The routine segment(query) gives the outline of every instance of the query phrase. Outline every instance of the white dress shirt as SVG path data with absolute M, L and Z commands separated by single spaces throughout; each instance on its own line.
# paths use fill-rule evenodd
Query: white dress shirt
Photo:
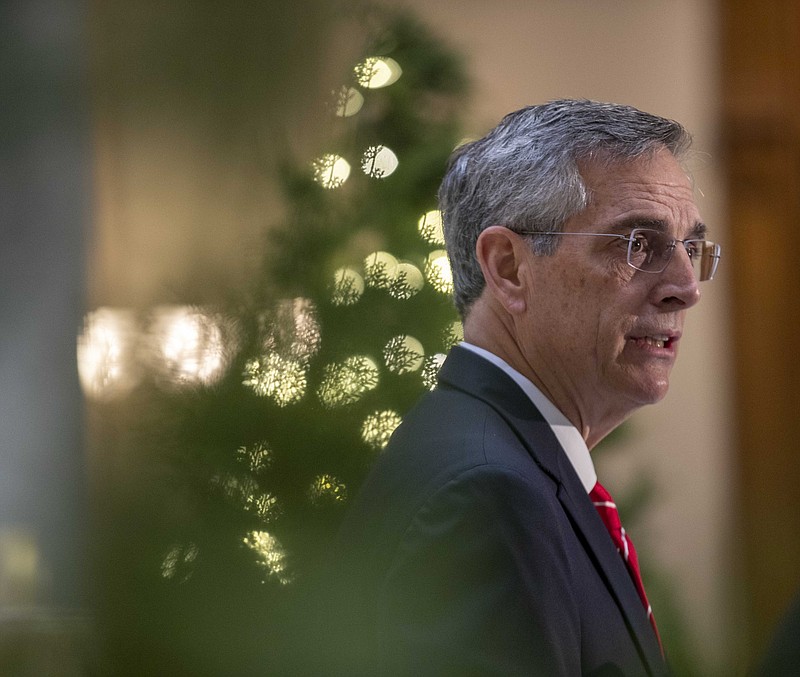
M 587 494 L 593 489 L 597 481 L 596 472 L 587 445 L 578 430 L 532 382 L 499 357 L 484 349 L 466 342 L 461 342 L 460 345 L 490 362 L 510 376 L 521 388 L 540 412 L 553 431 L 571 464 L 575 470 Z

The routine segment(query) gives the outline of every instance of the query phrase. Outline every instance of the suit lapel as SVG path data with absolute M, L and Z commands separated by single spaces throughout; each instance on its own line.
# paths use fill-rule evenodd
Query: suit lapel
M 533 459 L 558 485 L 557 496 L 583 544 L 616 602 L 624 618 L 642 659 L 650 674 L 664 673 L 664 664 L 658 644 L 626 567 L 578 477 L 550 427 L 530 400 L 510 377 L 485 359 L 463 348 L 456 347 L 451 351 L 440 372 L 440 381 L 477 397 L 491 406 L 506 420 L 530 453 Z

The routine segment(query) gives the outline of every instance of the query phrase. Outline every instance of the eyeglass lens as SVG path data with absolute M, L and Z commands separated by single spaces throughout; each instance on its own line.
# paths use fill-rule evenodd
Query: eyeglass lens
M 649 229 L 635 229 L 630 233 L 628 248 L 628 263 L 633 267 L 639 270 L 656 273 L 664 270 L 669 262 L 679 242 L 660 231 Z M 713 279 L 720 257 L 720 248 L 718 244 L 703 239 L 683 240 L 683 245 L 686 250 L 698 281 L 704 281 Z

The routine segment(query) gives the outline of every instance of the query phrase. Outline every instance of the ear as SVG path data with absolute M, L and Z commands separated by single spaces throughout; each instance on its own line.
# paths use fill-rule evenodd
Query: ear
M 529 281 L 526 271 L 529 260 L 532 255 L 528 246 L 519 235 L 502 226 L 490 226 L 482 231 L 478 238 L 476 246 L 476 255 L 484 277 L 488 291 L 504 308 L 511 315 L 521 314 L 527 310 L 527 299 L 526 292 Z

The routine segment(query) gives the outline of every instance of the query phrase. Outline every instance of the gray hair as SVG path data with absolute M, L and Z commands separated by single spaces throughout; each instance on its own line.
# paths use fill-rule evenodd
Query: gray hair
M 514 230 L 559 232 L 566 220 L 587 207 L 590 196 L 578 168 L 579 161 L 595 160 L 609 164 L 639 157 L 665 147 L 680 161 L 691 146 L 691 135 L 678 123 L 628 106 L 583 100 L 557 100 L 542 105 L 530 106 L 509 114 L 483 138 L 459 147 L 452 155 L 439 192 L 439 204 L 443 219 L 446 244 L 453 275 L 455 304 L 463 318 L 484 289 L 485 282 L 475 254 L 478 234 L 491 225 L 502 225 Z M 557 237 L 541 235 L 533 237 L 531 244 L 536 255 L 552 255 L 557 247 Z

